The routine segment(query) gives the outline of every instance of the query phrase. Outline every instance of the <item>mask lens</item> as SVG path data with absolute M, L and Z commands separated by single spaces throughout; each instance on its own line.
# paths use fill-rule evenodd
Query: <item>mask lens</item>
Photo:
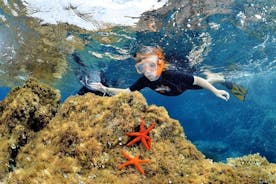
M 146 69 L 149 69 L 151 71 L 157 69 L 157 66 L 155 62 L 146 62 L 144 63 L 138 63 L 136 64 L 136 68 L 137 72 L 141 74 L 145 72 Z
M 136 64 L 136 69 L 138 73 L 142 74 L 144 69 L 144 64 L 142 63 L 138 64 L 140 63 Z

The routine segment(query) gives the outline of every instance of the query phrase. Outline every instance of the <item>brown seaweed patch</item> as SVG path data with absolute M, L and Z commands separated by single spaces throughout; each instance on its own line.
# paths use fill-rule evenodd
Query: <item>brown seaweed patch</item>
M 0 128 L 1 132 L 0 139 L 0 151 L 1 149 L 0 159 L 2 163 L 0 169 L 0 182 L 3 177 L 2 173 L 3 174 L 9 171 L 13 171 L 17 167 L 16 159 L 19 152 L 29 141 L 35 137 L 36 132 L 40 130 L 46 126 L 56 113 L 59 106 L 60 96 L 58 91 L 44 84 L 39 83 L 36 79 L 29 79 L 24 86 L 12 89 L 4 100 L 0 102 L 0 109 L 2 109 L 0 113 Z
M 101 97 L 89 93 L 83 96 L 76 96 L 68 98 L 61 107 L 56 115 L 45 128 L 38 132 L 35 139 L 33 139 L 19 151 L 17 158 L 17 166 L 15 170 L 10 173 L 10 178 L 6 177 L 5 181 L 9 182 L 30 181 L 66 183 L 69 179 L 73 183 L 189 183 L 257 183 L 261 180 L 270 183 L 275 182 L 275 164 L 270 164 L 265 160 L 261 161 L 261 166 L 257 167 L 251 167 L 245 166 L 236 167 L 230 164 L 217 163 L 204 158 L 203 154 L 199 152 L 191 142 L 185 139 L 184 133 L 182 128 L 178 121 L 169 118 L 168 114 L 163 107 L 151 106 L 147 106 L 146 101 L 138 92 L 129 94 L 121 94 L 111 97 Z M 142 115 L 145 120 L 145 127 L 149 127 L 151 123 L 156 122 L 156 127 L 149 133 L 152 140 L 150 151 L 146 151 L 144 147 L 140 144 L 136 144 L 129 147 L 125 145 L 129 142 L 126 132 L 134 131 L 139 126 Z M 144 177 L 133 167 L 127 167 L 120 170 L 117 168 L 119 164 L 125 161 L 121 154 L 121 150 L 125 150 L 132 155 L 141 154 L 140 159 L 149 159 L 151 162 L 142 166 L 145 171 Z
M 70 182 L 75 183 L 240 183 L 244 184 L 251 183 L 275 183 L 276 165 L 269 163 L 266 159 L 256 155 L 229 160 L 227 164 L 217 163 L 207 159 L 196 148 L 192 143 L 185 138 L 183 129 L 178 121 L 171 119 L 164 108 L 152 105 L 148 107 L 142 95 L 137 92 L 126 94 L 121 93 L 112 97 L 102 97 L 89 93 L 82 96 L 73 96 L 69 98 L 58 108 L 58 96 L 55 92 L 32 81 L 22 88 L 23 93 L 30 97 L 26 91 L 33 91 L 33 96 L 37 96 L 35 104 L 40 104 L 52 103 L 52 106 L 59 109 L 52 111 L 55 117 L 39 131 L 30 130 L 29 121 L 14 125 L 13 129 L 1 121 L 0 127 L 1 133 L 0 160 L 5 166 L 0 166 L 0 181 L 7 183 L 66 183 Z M 145 119 L 145 127 L 149 127 L 153 123 L 157 123 L 150 133 L 151 141 L 151 150 L 147 151 L 141 144 L 127 145 L 129 137 L 125 133 L 134 131 L 140 125 L 141 117 Z M 119 170 L 117 166 L 125 161 L 121 154 L 123 150 L 132 155 L 140 154 L 140 159 L 151 160 L 148 164 L 142 165 L 146 175 L 141 175 L 135 168 L 130 166 Z M 5 111 L 18 99 L 8 96 L 1 104 L 3 111 L 0 118 L 8 118 Z M 10 149 L 16 148 L 24 141 L 23 137 L 27 137 L 27 142 L 16 151 L 13 165 L 9 160 L 13 154 Z M 9 94 L 18 95 L 21 88 L 17 88 Z M 36 117 L 25 114 L 30 120 Z M 8 174 L 8 165 L 13 166 Z M 27 105 L 34 106 L 29 100 Z M 12 115 L 10 119 L 16 118 Z

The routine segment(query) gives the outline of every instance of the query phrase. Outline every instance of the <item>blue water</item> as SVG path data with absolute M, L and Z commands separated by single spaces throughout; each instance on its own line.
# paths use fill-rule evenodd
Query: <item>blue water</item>
M 81 86 L 75 74 L 86 73 L 97 70 L 103 70 L 109 85 L 115 87 L 126 88 L 140 77 L 135 71 L 133 61 L 130 57 L 140 45 L 157 45 L 161 46 L 169 59 L 174 69 L 203 76 L 202 71 L 207 69 L 213 72 L 223 73 L 229 79 L 248 88 L 248 94 L 245 101 L 241 102 L 231 95 L 230 100 L 226 102 L 216 97 L 208 91 L 204 90 L 188 91 L 177 97 L 169 97 L 160 95 L 148 89 L 141 90 L 149 104 L 154 104 L 166 107 L 171 117 L 179 120 L 184 129 L 186 136 L 209 158 L 219 161 L 224 161 L 229 157 L 235 157 L 257 152 L 264 156 L 270 161 L 276 163 L 276 83 L 276 67 L 275 10 L 267 11 L 273 5 L 272 1 L 259 0 L 254 2 L 237 0 L 232 6 L 232 12 L 228 14 L 214 14 L 207 17 L 202 23 L 202 28 L 195 30 L 190 30 L 172 29 L 168 27 L 171 13 L 162 20 L 164 26 L 157 32 L 136 32 L 124 27 L 118 27 L 109 32 L 98 31 L 90 35 L 77 33 L 81 39 L 89 41 L 84 50 L 75 52 L 83 63 L 76 63 L 71 55 L 66 56 L 69 66 L 68 72 L 59 80 L 55 81 L 54 86 L 60 90 L 64 101 L 69 95 L 75 95 Z M 201 53 L 202 61 L 191 67 L 187 61 L 187 56 L 192 49 L 202 47 L 205 38 L 211 40 L 209 46 Z M 111 36 L 115 34 L 119 41 L 106 45 L 94 38 L 103 35 Z M 0 87 L 0 99 L 3 99 L 10 89 L 6 87 Z M 240 12 L 251 18 L 243 25 Z M 91 51 L 102 54 L 102 58 L 92 56 Z M 255 14 L 265 16 L 265 20 L 256 19 Z M 111 58 L 104 53 L 109 53 L 122 58 Z M 215 85 L 220 89 L 226 89 L 220 85 Z M 219 27 L 211 28 L 210 23 Z
M 8 87 L 0 87 L 0 100 L 4 99 L 10 90 L 10 88 Z

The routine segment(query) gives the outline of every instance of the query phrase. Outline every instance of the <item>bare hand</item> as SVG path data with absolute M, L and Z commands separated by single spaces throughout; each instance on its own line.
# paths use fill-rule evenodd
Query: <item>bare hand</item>
M 215 93 L 216 96 L 226 101 L 228 101 L 230 97 L 230 96 L 228 92 L 224 90 L 217 90 Z
M 97 91 L 99 91 L 105 94 L 106 92 L 106 87 L 101 83 L 90 83 L 87 87 L 92 90 Z

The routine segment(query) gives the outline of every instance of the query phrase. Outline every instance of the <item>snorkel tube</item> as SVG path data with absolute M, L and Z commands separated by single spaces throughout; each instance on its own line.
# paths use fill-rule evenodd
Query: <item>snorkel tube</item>
M 157 75 L 160 76 L 161 76 L 162 71 L 163 72 L 165 65 L 165 57 L 163 53 L 161 48 L 156 48 L 156 54 L 158 58 L 157 69 Z

